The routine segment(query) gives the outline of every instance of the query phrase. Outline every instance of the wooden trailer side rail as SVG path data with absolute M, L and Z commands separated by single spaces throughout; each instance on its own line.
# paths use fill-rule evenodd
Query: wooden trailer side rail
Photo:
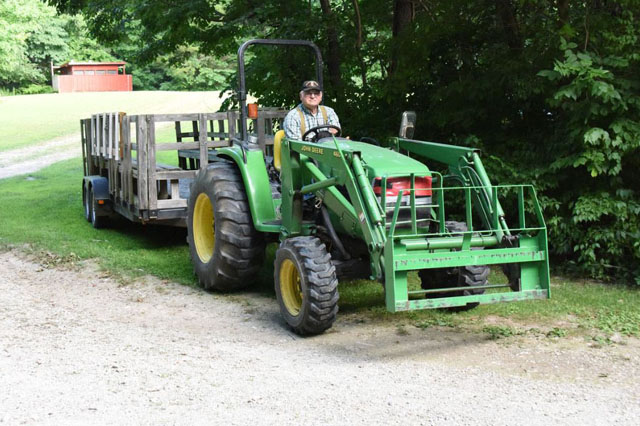
M 93 114 L 90 119 L 81 120 L 81 130 L 84 176 L 99 175 L 108 178 L 110 196 L 116 211 L 134 221 L 148 221 L 186 217 L 187 199 L 180 194 L 184 192 L 185 183 L 194 178 L 199 170 L 206 168 L 209 162 L 215 160 L 216 154 L 214 148 L 229 146 L 239 135 L 239 113 L 235 111 L 210 113 L 130 115 L 120 112 Z M 275 129 L 285 116 L 287 111 L 270 109 L 259 111 L 258 119 L 251 120 L 250 124 L 261 147 L 266 154 L 271 154 Z M 174 141 L 158 143 L 156 139 L 156 129 L 170 122 L 174 123 L 176 137 Z M 178 166 L 167 166 L 156 162 L 157 152 L 176 151 L 178 156 Z

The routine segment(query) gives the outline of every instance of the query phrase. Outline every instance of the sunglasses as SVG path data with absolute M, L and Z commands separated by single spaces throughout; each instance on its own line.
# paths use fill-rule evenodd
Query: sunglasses
M 305 97 L 306 96 L 312 96 L 310 95 L 320 96 L 320 94 L 321 92 L 317 90 L 311 90 L 304 92 Z

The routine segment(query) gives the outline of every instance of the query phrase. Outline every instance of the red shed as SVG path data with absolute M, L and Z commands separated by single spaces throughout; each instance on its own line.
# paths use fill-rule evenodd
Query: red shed
M 78 62 L 70 61 L 62 65 L 51 67 L 52 75 L 52 85 L 55 90 L 61 93 L 70 92 L 109 91 L 132 91 L 132 76 L 125 73 L 125 62 Z

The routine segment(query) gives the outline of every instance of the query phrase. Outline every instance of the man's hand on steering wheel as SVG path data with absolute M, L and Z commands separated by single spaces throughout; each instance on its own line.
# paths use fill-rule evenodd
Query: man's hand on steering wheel
M 319 135 L 324 132 L 318 132 L 318 130 L 323 129 L 333 129 L 337 131 L 334 135 L 338 137 L 341 135 L 341 128 L 335 125 L 331 124 L 324 124 L 312 128 L 308 130 L 303 134 L 301 139 L 304 141 L 309 134 L 313 132 L 315 134 L 312 139 L 312 142 L 316 142 L 320 139 Z

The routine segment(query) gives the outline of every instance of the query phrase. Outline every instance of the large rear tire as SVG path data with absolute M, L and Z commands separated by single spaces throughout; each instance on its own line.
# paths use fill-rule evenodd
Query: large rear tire
M 254 228 L 249 205 L 241 175 L 235 165 L 227 162 L 216 162 L 199 172 L 192 186 L 188 203 L 188 216 L 187 221 L 189 249 L 195 273 L 201 286 L 206 290 L 233 291 L 249 285 L 261 266 L 263 261 L 265 246 L 263 235 Z
M 450 297 L 468 295 L 476 295 L 485 293 L 483 289 L 468 290 L 464 290 L 465 287 L 487 285 L 490 268 L 486 265 L 468 265 L 454 268 L 424 269 L 418 272 L 421 282 L 421 287 L 426 290 L 441 288 L 461 288 L 461 291 L 457 292 L 429 293 L 426 297 L 433 298 Z M 465 223 L 452 221 L 447 221 L 445 225 L 448 231 L 454 234 L 468 231 Z M 453 311 L 463 311 L 472 309 L 479 305 L 478 303 L 470 303 L 464 306 L 448 308 Z
M 337 288 L 338 284 L 335 268 L 332 264 L 330 255 L 321 240 L 315 237 L 296 237 L 285 240 L 280 246 L 276 253 L 274 272 L 275 290 L 281 313 L 287 323 L 297 334 L 304 335 L 319 334 L 330 328 L 335 320 L 338 310 L 339 293 Z

